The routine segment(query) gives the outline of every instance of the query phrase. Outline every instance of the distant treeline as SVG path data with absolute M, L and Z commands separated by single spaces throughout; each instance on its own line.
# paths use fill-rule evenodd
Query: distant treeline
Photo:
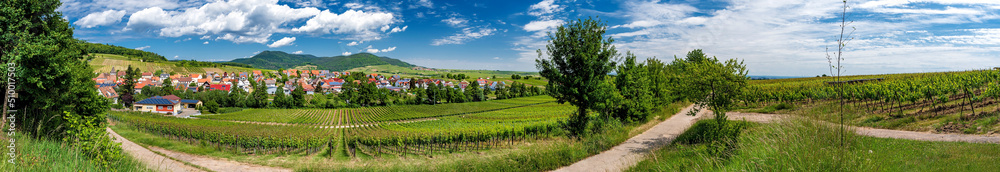
M 182 67 L 213 67 L 232 66 L 239 67 L 252 68 L 252 66 L 245 64 L 233 62 L 207 62 L 192 60 L 175 60 L 172 62 L 176 62 L 175 66 Z
M 121 55 L 130 58 L 136 58 L 141 59 L 148 62 L 161 61 L 167 61 L 167 59 L 163 56 L 155 53 L 118 46 L 94 43 L 85 42 L 83 45 L 83 49 L 88 53 L 97 53 L 108 54 Z

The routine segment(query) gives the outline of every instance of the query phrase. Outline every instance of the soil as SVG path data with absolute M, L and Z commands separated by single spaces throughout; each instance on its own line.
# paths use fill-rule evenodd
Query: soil
M 158 171 L 186 172 L 205 171 L 198 168 L 190 166 L 178 161 L 159 155 L 124 138 L 109 128 L 106 128 L 107 132 L 113 137 L 115 142 L 121 143 L 123 150 L 151 169 Z

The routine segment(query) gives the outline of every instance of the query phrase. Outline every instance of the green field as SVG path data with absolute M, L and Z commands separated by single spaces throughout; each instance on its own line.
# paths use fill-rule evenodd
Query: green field
M 241 111 L 215 115 L 208 115 L 200 116 L 198 118 L 237 121 L 286 123 L 295 124 L 334 125 L 357 125 L 381 122 L 447 116 L 499 110 L 549 102 L 555 102 L 554 98 L 547 96 L 528 97 L 480 102 L 439 104 L 435 105 L 408 105 L 386 106 L 355 108 L 331 109 L 245 109 Z
M 259 69 L 248 68 L 229 66 L 225 66 L 217 68 L 213 67 L 180 67 L 175 64 L 175 62 L 166 61 L 166 62 L 161 61 L 153 62 L 141 62 L 134 58 L 130 59 L 124 56 L 108 54 L 90 54 L 95 57 L 88 63 L 94 68 L 95 72 L 111 72 L 113 69 L 117 71 L 124 71 L 130 65 L 135 68 L 139 69 L 143 72 L 153 72 L 158 70 L 162 70 L 166 73 L 175 72 L 181 74 L 187 74 L 211 72 L 216 72 L 220 73 L 225 72 L 246 72 L 250 73 L 254 70 L 261 70 Z M 270 71 L 268 70 L 262 70 L 263 71 Z
M 448 152 L 474 150 L 508 146 L 522 140 L 547 138 L 559 133 L 555 124 L 575 111 L 573 106 L 554 103 L 553 98 L 546 96 L 529 97 L 483 102 L 444 104 L 438 105 L 415 105 L 338 109 L 251 109 L 220 115 L 200 116 L 207 119 L 185 119 L 146 113 L 124 112 L 111 112 L 111 118 L 137 130 L 176 139 L 183 142 L 197 143 L 201 141 L 236 152 L 277 153 L 302 151 L 331 154 L 341 153 L 353 156 L 378 156 L 386 154 L 400 155 L 404 154 L 425 155 L 447 150 Z

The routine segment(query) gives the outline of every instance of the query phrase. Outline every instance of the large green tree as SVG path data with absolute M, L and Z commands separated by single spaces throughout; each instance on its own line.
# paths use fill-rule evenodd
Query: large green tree
M 0 60 L 14 68 L 14 73 L 10 74 L 7 70 L 0 70 L 3 76 L 15 76 L 14 85 L 3 86 L 4 92 L 13 91 L 17 96 L 15 109 L 20 110 L 13 115 L 17 131 L 37 138 L 60 139 L 77 148 L 97 163 L 107 167 L 109 162 L 121 156 L 120 149 L 110 141 L 104 129 L 107 120 L 104 115 L 109 107 L 108 100 L 96 94 L 95 82 L 91 79 L 96 76 L 87 62 L 91 57 L 87 55 L 81 46 L 83 42 L 73 38 L 73 29 L 57 10 L 61 3 L 56 0 L 0 0 Z M 5 90 L 11 87 L 15 90 Z
M 87 62 L 90 58 L 81 47 L 82 42 L 73 38 L 73 30 L 59 12 L 54 11 L 60 6 L 60 1 L 50 0 L 6 0 L 0 3 L 0 56 L 5 63 L 16 64 L 16 91 L 18 95 L 17 107 L 23 107 L 22 115 L 17 115 L 18 127 L 37 136 L 45 136 L 62 139 L 64 133 L 63 120 L 53 117 L 62 115 L 67 112 L 86 117 L 103 115 L 109 106 L 105 99 L 96 94 L 95 83 L 90 79 L 96 76 Z M 104 118 L 94 118 L 94 123 L 104 123 Z M 8 76 L 4 69 L 4 76 Z
M 570 131 L 570 136 L 579 136 L 587 126 L 588 121 L 587 110 L 594 107 L 595 103 L 602 102 L 607 93 L 599 92 L 602 82 L 607 78 L 607 74 L 614 68 L 615 64 L 612 59 L 620 55 L 612 44 L 614 39 L 604 37 L 607 26 L 603 21 L 591 19 L 578 20 L 557 28 L 555 32 L 548 34 L 549 41 L 545 52 L 538 50 L 539 57 L 536 61 L 536 68 L 540 70 L 541 76 L 548 79 L 547 89 L 550 95 L 557 99 L 561 103 L 569 103 L 577 107 L 577 111 L 563 126 Z

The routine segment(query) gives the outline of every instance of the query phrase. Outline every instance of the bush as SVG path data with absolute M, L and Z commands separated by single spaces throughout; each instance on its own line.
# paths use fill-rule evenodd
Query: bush
M 117 162 L 123 159 L 123 153 L 119 144 L 112 141 L 105 129 L 104 124 L 100 122 L 106 119 L 104 115 L 86 116 L 68 112 L 64 112 L 63 118 L 67 121 L 64 126 L 68 126 L 66 132 L 69 137 L 64 138 L 63 141 L 72 145 L 72 147 L 79 149 L 80 152 L 89 157 L 97 165 L 107 168 L 111 167 L 113 163 Z
M 217 113 L 219 110 L 219 104 L 212 100 L 210 100 L 204 104 L 206 110 L 207 110 L 211 113 Z
M 689 144 L 700 144 L 705 143 L 709 144 L 708 151 L 714 155 L 724 157 L 731 155 L 735 148 L 739 134 L 748 127 L 749 123 L 742 121 L 733 121 L 717 122 L 717 120 L 704 120 L 696 123 L 687 131 L 677 137 L 674 143 Z

